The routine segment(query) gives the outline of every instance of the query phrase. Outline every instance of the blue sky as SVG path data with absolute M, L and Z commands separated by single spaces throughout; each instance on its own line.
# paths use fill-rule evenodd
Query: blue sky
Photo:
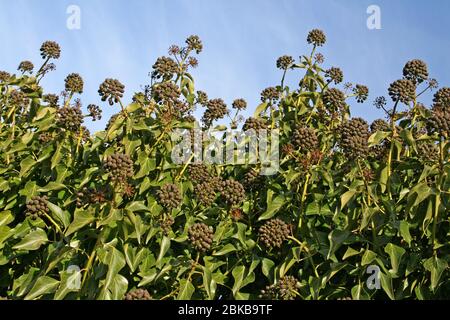
M 132 94 L 150 81 L 148 74 L 156 57 L 167 54 L 167 48 L 172 44 L 183 44 L 185 37 L 198 33 L 204 44 L 204 51 L 199 55 L 200 66 L 192 72 L 196 80 L 196 88 L 208 92 L 210 98 L 220 97 L 230 104 L 234 98 L 243 97 L 248 101 L 248 116 L 259 103 L 259 94 L 265 87 L 279 84 L 281 71 L 276 69 L 275 60 L 284 53 L 296 57 L 309 53 L 310 48 L 305 41 L 308 31 L 314 28 L 323 29 L 327 36 L 327 44 L 319 50 L 325 55 L 325 67 L 336 66 L 343 68 L 345 81 L 366 84 L 370 90 L 369 100 L 364 104 L 351 104 L 353 116 L 361 116 L 370 121 L 384 115 L 372 106 L 373 99 L 380 95 L 386 95 L 388 84 L 400 77 L 405 61 L 416 58 L 427 61 L 431 76 L 437 79 L 441 86 L 450 86 L 450 42 L 448 34 L 450 27 L 450 0 L 420 1 L 394 0 L 330 0 L 324 1 L 276 0 L 150 0 L 42 0 L 14 1 L 0 0 L 0 70 L 14 71 L 21 60 L 32 60 L 38 68 L 41 63 L 39 48 L 44 40 L 55 40 L 62 46 L 62 54 L 55 71 L 46 76 L 42 82 L 47 92 L 58 93 L 63 89 L 65 76 L 72 72 L 80 72 L 86 85 L 81 98 L 84 106 L 94 102 L 104 109 L 103 120 L 93 123 L 87 120 L 88 127 L 93 131 L 102 129 L 110 116 L 119 110 L 100 101 L 97 92 L 99 84 L 107 77 L 118 78 L 126 87 L 126 102 L 130 101 Z M 369 30 L 366 25 L 367 7 L 373 3 L 381 8 L 381 30 Z M 66 29 L 67 7 L 73 4 L 81 8 L 81 30 Z M 297 71 L 288 74 L 288 84 L 295 86 L 302 74 Z M 429 102 L 431 96 L 427 95 L 424 102 Z

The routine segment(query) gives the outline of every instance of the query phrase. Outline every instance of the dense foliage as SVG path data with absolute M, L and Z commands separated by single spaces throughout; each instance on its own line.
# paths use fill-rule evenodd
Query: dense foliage
M 280 168 L 275 175 L 261 175 L 261 163 L 236 165 L 195 163 L 175 164 L 171 156 L 176 141 L 170 136 L 174 129 L 183 128 L 191 134 L 195 123 L 205 131 L 213 127 L 216 120 L 230 116 L 230 128 L 239 126 L 239 112 L 248 106 L 244 99 L 236 99 L 229 108 L 221 98 L 209 99 L 205 92 L 195 90 L 190 70 L 199 64 L 194 55 L 203 51 L 202 41 L 196 36 L 189 36 L 184 47 L 171 46 L 168 56 L 158 58 L 151 73 L 151 84 L 135 94 L 130 105 L 122 104 L 125 87 L 116 79 L 106 79 L 97 90 L 103 102 L 119 111 L 109 121 L 105 130 L 91 135 L 83 124 L 84 117 L 101 118 L 101 108 L 93 103 L 88 105 L 86 115 L 78 97 L 83 91 L 83 78 L 75 73 L 68 75 L 62 95 L 45 94 L 39 83 L 55 66 L 52 61 L 61 57 L 58 43 L 47 41 L 40 47 L 44 64 L 36 72 L 31 61 L 20 62 L 19 74 L 0 73 L 0 297 L 11 299 L 239 299 L 424 299 L 450 297 L 449 260 L 450 162 L 450 87 L 438 88 L 437 81 L 429 78 L 426 64 L 419 60 L 408 61 L 403 70 L 403 77 L 389 85 L 389 100 L 379 96 L 374 104 L 385 111 L 387 117 L 368 124 L 363 118 L 350 118 L 348 98 L 365 104 L 370 90 L 364 85 L 343 83 L 344 75 L 338 67 L 323 69 L 324 57 L 316 50 L 327 42 L 325 34 L 316 28 L 306 37 L 313 51 L 297 61 L 289 56 L 280 57 L 276 63 L 282 74 L 281 84 L 261 91 L 262 103 L 243 125 L 244 129 L 280 130 Z M 379 266 L 381 289 L 369 290 L 367 268 L 372 265 Z M 291 89 L 284 85 L 285 74 L 293 70 L 302 71 L 298 88 Z M 420 95 L 434 89 L 433 105 L 428 108 L 419 102 Z M 191 115 L 195 107 L 206 108 L 200 123 Z

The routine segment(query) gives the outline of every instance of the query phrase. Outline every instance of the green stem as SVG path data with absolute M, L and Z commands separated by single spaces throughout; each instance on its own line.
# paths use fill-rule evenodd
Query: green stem
M 80 131 L 79 135 L 77 139 L 76 154 L 78 154 L 79 148 L 81 143 L 83 131 L 83 129 L 84 128 L 80 127 Z
M 428 90 L 431 86 L 432 85 L 428 85 L 425 89 L 418 94 L 417 95 L 416 97 L 418 97 Z
M 391 135 L 390 148 L 388 157 L 387 168 L 387 188 L 389 199 L 392 200 L 391 180 L 392 162 L 393 151 L 394 143 L 394 139 L 396 135 L 395 118 L 396 110 L 399 102 L 398 99 L 395 103 L 391 116 L 391 124 L 390 122 L 392 134 Z
M 59 233 L 63 236 L 64 236 L 64 234 L 60 227 L 59 226 L 54 220 L 51 216 L 44 212 L 45 213 L 43 213 L 46 218 L 53 224 Z
M 439 210 L 440 202 L 440 194 L 437 194 L 435 197 L 435 204 L 433 220 L 432 233 L 432 241 L 433 253 L 436 254 L 436 245 L 435 247 L 436 241 L 436 234 L 438 219 Z
M 274 109 L 272 105 L 271 104 L 270 109 L 271 114 L 270 116 L 272 120 L 271 123 L 271 130 L 273 130 L 275 126 L 275 122 L 276 120 L 274 116 Z
M 283 91 L 281 92 L 284 92 L 284 84 L 285 78 L 287 71 L 287 69 L 284 69 L 283 75 L 281 81 L 281 88 Z
M 15 121 L 16 115 L 14 111 L 13 116 L 12 125 L 12 129 L 11 140 L 14 140 L 15 136 Z
M 308 260 L 311 264 L 314 270 L 315 275 L 318 279 L 320 277 L 317 271 L 317 269 L 312 259 L 312 257 L 310 251 L 305 243 L 300 242 L 298 239 L 292 236 L 289 236 L 288 239 L 292 240 L 298 244 L 300 245 L 300 251 L 299 256 L 303 250 L 303 248 L 308 255 Z
M 181 171 L 177 176 L 175 179 L 177 181 L 181 178 L 186 169 L 194 157 L 196 155 L 193 153 L 188 160 Z
M 193 266 L 192 267 L 188 276 L 187 282 L 188 280 L 188 283 L 191 279 L 192 275 L 196 268 L 197 267 L 200 255 L 200 253 L 197 253 L 196 259 Z
M 128 119 L 128 114 L 125 108 L 124 107 L 122 102 L 121 99 L 118 99 L 119 103 L 121 107 L 121 109 L 126 119 L 127 117 Z
M 159 136 L 156 141 L 151 148 L 149 152 L 150 155 L 153 150 L 161 140 L 164 136 L 167 130 L 165 128 L 162 133 Z
M 227 276 L 231 271 L 232 273 L 232 270 L 241 263 L 243 258 L 241 256 L 236 263 L 230 268 L 227 269 L 229 270 L 225 272 L 224 275 L 225 276 Z M 227 265 L 228 267 L 228 264 Z
M 309 61 L 310 59 L 309 63 L 310 61 L 310 66 L 312 66 L 312 62 L 313 56 L 315 52 L 316 48 L 316 44 L 315 46 L 314 44 L 313 49 L 311 53 Z
M 440 136 L 439 145 L 439 175 L 437 188 L 438 192 L 435 197 L 435 204 L 433 220 L 432 233 L 432 241 L 433 251 L 435 255 L 436 253 L 435 245 L 436 243 L 436 233 L 438 221 L 439 212 L 439 208 L 441 201 L 441 187 L 443 182 L 444 174 L 444 158 L 443 141 L 441 137 Z
M 304 205 L 306 199 L 307 189 L 310 177 L 310 173 L 308 172 L 306 176 L 305 180 L 301 197 L 301 202 L 300 206 L 299 219 L 298 226 L 299 230 L 301 228 L 302 220 Z
M 394 144 L 392 139 L 391 141 L 390 150 L 389 150 L 387 166 L 387 188 L 389 199 L 392 200 L 392 195 L 390 183 L 391 171 L 392 170 L 391 167 L 393 150 L 393 146 Z
M 179 290 L 179 288 L 176 288 L 176 289 L 165 296 L 161 298 L 160 299 L 160 300 L 164 300 L 170 298 L 170 297 L 175 295 Z
M 99 234 L 97 238 L 96 242 L 92 251 L 84 268 L 84 272 L 81 285 L 81 287 L 82 289 L 87 279 L 87 276 L 89 272 L 92 267 L 93 263 L 96 253 L 97 248 L 99 245 L 101 241 L 101 237 L 103 232 L 103 229 Z
M 368 183 L 365 178 L 364 175 L 360 162 L 359 158 L 357 161 L 357 164 L 361 175 L 363 178 L 364 183 L 367 193 L 367 201 L 369 208 L 371 205 L 371 200 L 370 191 Z
M 363 177 L 363 179 L 367 193 L 367 202 L 366 204 L 369 209 L 371 206 L 371 202 L 370 189 L 368 183 L 364 177 L 362 169 L 359 158 L 357 161 L 357 162 L 360 173 Z M 371 221 L 371 227 L 373 242 L 375 249 L 376 252 L 378 252 L 377 236 L 376 227 L 374 222 L 372 218 Z M 374 203 L 379 209 L 379 207 L 375 200 L 374 199 Z
M 63 108 L 67 108 L 68 107 L 73 96 L 73 93 L 71 92 L 67 100 L 66 100 L 64 105 Z
M 39 76 L 39 75 L 47 64 L 49 62 L 50 58 L 51 57 L 48 57 L 38 71 L 36 75 L 36 77 Z

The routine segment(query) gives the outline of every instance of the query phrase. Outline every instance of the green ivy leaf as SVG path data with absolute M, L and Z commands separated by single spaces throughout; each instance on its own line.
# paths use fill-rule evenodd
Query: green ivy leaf
M 275 262 L 267 258 L 264 258 L 263 257 L 261 267 L 262 265 L 262 271 L 265 276 L 269 279 L 271 279 L 271 273 L 275 265 Z
M 11 211 L 7 210 L 8 211 L 4 211 L 0 212 L 0 226 L 7 225 L 14 220 L 14 216 L 12 215 Z
M 327 255 L 327 259 L 331 259 L 330 258 L 349 236 L 350 232 L 346 230 L 341 230 L 335 229 L 329 233 L 328 238 L 330 245 L 329 250 Z
M 84 175 L 82 179 L 79 184 L 78 188 L 81 188 L 90 181 L 91 178 L 94 173 L 100 169 L 97 167 L 93 167 L 88 169 L 84 172 Z
M 28 181 L 23 189 L 19 191 L 19 194 L 28 198 L 30 198 L 36 195 L 37 191 L 37 185 L 35 181 Z
M 245 266 L 241 265 L 236 267 L 232 270 L 233 279 L 234 277 L 234 282 L 232 290 L 234 296 L 235 296 L 242 286 L 243 281 L 244 277 L 245 270 Z
M 128 203 L 126 207 L 125 208 L 130 211 L 132 212 L 139 211 L 148 212 L 150 211 L 148 207 L 144 204 L 144 201 L 135 201 Z
M 400 234 L 404 240 L 408 243 L 409 247 L 411 244 L 412 238 L 409 229 L 409 223 L 406 221 L 402 220 L 401 222 L 400 220 L 400 229 L 399 227 Z
M 122 210 L 114 208 L 110 208 L 109 211 L 105 211 L 108 213 L 107 216 L 100 220 L 97 220 L 97 228 L 104 225 L 109 225 L 113 226 L 119 221 L 123 219 L 123 214 Z
M 62 156 L 62 148 L 63 144 L 62 143 L 58 143 L 57 147 L 52 157 L 51 162 L 51 169 L 53 169 L 60 163 Z
M 382 193 L 386 193 L 385 192 L 387 188 L 388 178 L 388 167 L 386 166 L 384 166 L 380 173 L 380 177 L 379 182 L 381 189 Z
M 434 256 L 426 260 L 423 265 L 424 265 L 425 269 L 431 273 L 431 283 L 430 287 L 433 292 L 435 292 L 436 288 L 438 288 L 440 282 L 439 282 L 443 272 L 448 268 L 448 264 L 445 260 L 437 258 L 438 257 Z
M 378 131 L 377 132 L 373 134 L 369 137 L 368 142 L 370 147 L 377 145 L 379 145 L 381 141 L 387 138 L 390 134 L 390 132 Z
M 41 270 L 38 268 L 34 267 L 30 267 L 29 270 L 24 273 L 13 281 L 13 291 L 16 296 L 21 297 L 26 293 L 27 293 L 32 285 L 33 280 L 35 280 L 37 275 L 38 275 Z
M 65 228 L 70 224 L 70 215 L 68 212 L 64 211 L 58 206 L 50 202 L 47 202 L 47 205 L 49 209 L 53 216 L 57 218 L 60 222 L 62 222 Z
M 68 227 L 66 232 L 65 233 L 66 237 L 72 234 L 87 225 L 95 220 L 95 218 L 92 213 L 88 211 L 80 210 L 76 210 L 74 214 L 74 218 L 72 222 Z
M 161 239 L 160 251 L 157 259 L 156 264 L 159 264 L 166 253 L 169 250 L 170 246 L 170 238 L 166 237 L 163 237 L 162 241 Z
M 60 190 L 65 188 L 65 185 L 60 183 L 54 182 L 50 182 L 45 186 L 37 189 L 38 192 L 44 192 L 55 191 Z
M 269 202 L 267 209 L 258 219 L 258 221 L 260 221 L 272 218 L 282 207 L 286 202 L 286 198 L 282 195 L 277 195 L 273 200 Z
M 219 256 L 227 254 L 236 250 L 236 248 L 233 244 L 229 243 L 222 247 L 220 250 L 213 253 L 214 256 Z
M 28 157 L 21 161 L 20 164 L 20 171 L 19 176 L 21 177 L 25 177 L 26 175 L 36 163 L 36 161 L 30 156 L 28 156 Z
M 377 256 L 378 255 L 374 252 L 368 249 L 366 249 L 362 257 L 361 262 L 362 266 L 368 265 L 369 264 L 373 261 L 374 261 Z
M 54 292 L 57 288 L 59 284 L 59 281 L 50 277 L 46 276 L 42 276 L 37 279 L 33 287 L 24 299 L 25 300 L 33 300 L 42 296 L 43 295 L 48 294 Z
M 203 267 L 204 272 L 203 273 L 203 284 L 209 300 L 213 300 L 215 296 L 217 285 L 215 280 L 213 279 L 211 270 L 205 266 L 206 267 Z
M 75 270 L 65 270 L 60 272 L 60 279 L 61 277 L 60 283 L 57 290 L 56 291 L 54 297 L 55 300 L 61 300 L 65 298 L 67 294 L 71 292 L 76 292 L 80 289 L 76 286 L 82 283 L 81 282 L 82 272 L 74 269 Z
M 344 260 L 352 256 L 357 255 L 361 252 L 354 249 L 349 246 L 342 259 Z
M 19 243 L 14 246 L 13 245 L 13 249 L 20 250 L 35 250 L 39 249 L 41 245 L 45 244 L 48 240 L 47 235 L 43 229 L 37 228 L 37 229 L 32 231 L 25 236 Z
M 346 192 L 341 196 L 341 209 L 343 209 L 353 197 L 356 193 L 356 191 L 354 190 L 350 190 Z
M 122 300 L 125 295 L 128 288 L 128 281 L 125 277 L 120 274 L 116 274 L 114 278 L 111 286 L 107 296 L 106 299 L 111 300 Z
M 413 187 L 410 191 L 408 197 L 408 203 L 405 210 L 408 212 L 413 208 L 418 206 L 421 202 L 425 200 L 430 196 L 434 194 L 434 193 L 430 187 L 428 186 L 427 182 L 423 182 Z
M 257 106 L 254 112 L 253 117 L 257 118 L 260 117 L 261 113 L 263 113 L 267 108 L 268 104 L 265 102 Z
M 391 300 L 395 300 L 395 295 L 394 293 L 392 281 L 392 277 L 388 274 L 386 274 L 382 272 L 380 272 L 380 278 L 381 286 Z
M 398 276 L 397 275 L 402 258 L 403 255 L 405 254 L 406 250 L 402 248 L 391 243 L 389 243 L 385 246 L 384 251 L 389 254 L 391 262 L 392 271 L 394 276 Z
M 140 165 L 139 171 L 135 174 L 134 179 L 140 179 L 143 177 L 147 176 L 150 172 L 150 171 L 155 169 L 155 164 L 156 166 L 155 159 L 148 158 L 148 155 L 144 152 L 142 152 L 139 157 L 139 161 Z
M 180 282 L 180 286 L 179 293 L 177 297 L 177 300 L 190 300 L 192 296 L 195 291 L 195 288 L 191 282 L 185 279 L 181 279 Z
M 149 255 L 149 251 L 148 248 L 141 248 L 138 252 L 138 248 L 134 247 L 133 246 L 129 244 L 125 244 L 124 247 L 124 252 L 126 261 L 132 273 L 136 271 L 140 263 Z
M 101 294 L 107 294 L 106 290 L 112 291 L 113 289 L 111 287 L 115 278 L 118 273 L 126 264 L 124 255 L 118 250 L 114 247 L 107 245 L 106 248 L 99 250 L 98 256 L 99 256 L 101 262 L 108 267 L 108 270 L 105 278 L 105 282 L 102 291 L 104 292 Z
M 411 131 L 412 130 L 406 129 L 404 129 L 400 131 L 399 135 L 406 141 L 408 145 L 412 147 L 415 152 L 417 152 L 417 149 L 415 140 Z

